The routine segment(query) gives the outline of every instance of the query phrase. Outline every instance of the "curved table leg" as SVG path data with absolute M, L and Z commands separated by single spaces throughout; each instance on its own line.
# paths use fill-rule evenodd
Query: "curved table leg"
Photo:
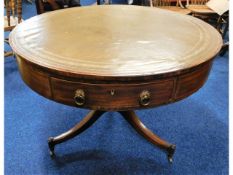
M 172 158 L 175 151 L 176 146 L 165 141 L 160 138 L 147 128 L 146 127 L 140 120 L 137 116 L 134 111 L 119 111 L 119 112 L 126 120 L 136 131 L 153 144 L 154 144 L 160 148 L 166 151 L 167 151 L 168 160 L 171 164 L 173 160 Z
M 76 136 L 84 131 L 92 125 L 105 111 L 90 111 L 85 117 L 82 121 L 77 124 L 72 128 L 66 132 L 62 134 L 55 137 L 51 137 L 48 139 L 48 143 L 50 151 L 50 155 L 52 156 L 56 155 L 54 153 L 54 149 L 55 145 L 66 141 Z

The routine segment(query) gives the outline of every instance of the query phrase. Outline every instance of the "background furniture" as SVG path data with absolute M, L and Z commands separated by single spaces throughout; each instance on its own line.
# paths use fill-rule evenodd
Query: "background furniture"
M 7 32 L 12 31 L 12 30 L 16 25 L 22 21 L 22 0 L 4 0 L 4 5 L 6 12 L 6 16 L 4 16 L 4 32 Z M 13 55 L 13 52 L 11 51 L 4 51 L 4 57 L 7 57 Z M 9 44 L 8 39 L 9 38 L 5 38 L 4 41 L 5 43 Z
M 81 0 L 70 0 L 66 1 L 60 0 L 35 0 L 36 7 L 37 13 L 37 14 L 41 14 L 47 12 L 61 9 L 75 7 L 79 7 L 81 6 L 80 1 Z
M 199 14 L 197 13 L 207 14 L 216 13 L 212 11 L 214 10 L 211 10 L 208 6 L 204 5 L 210 0 L 187 0 L 186 7 L 187 8 L 191 10 L 192 10 L 194 16 L 195 15 L 197 14 L 195 13 Z
M 150 0 L 150 6 L 153 7 L 157 7 L 163 9 L 174 11 L 182 14 L 187 14 L 191 13 L 191 11 L 185 8 L 182 4 L 181 0 L 173 1 L 175 0 Z
M 197 17 L 201 19 L 210 24 L 217 29 L 222 36 L 223 40 L 225 40 L 223 45 L 222 50 L 220 54 L 223 55 L 228 49 L 229 42 L 226 36 L 227 32 L 228 32 L 229 22 L 229 2 L 226 0 L 209 0 L 211 1 L 204 0 L 198 1 L 200 0 L 191 0 L 191 5 L 189 4 L 189 0 L 187 2 L 187 3 L 186 7 L 191 10 L 193 16 Z M 198 5 L 193 5 L 193 4 L 197 4 Z
M 226 12 L 218 17 L 215 28 L 217 29 L 222 36 L 224 38 L 225 38 L 227 31 L 228 33 L 229 27 L 229 11 Z
M 219 17 L 217 23 L 216 27 L 217 29 L 220 33 L 221 34 L 224 41 L 223 47 L 222 48 L 220 54 L 222 57 L 229 49 L 229 35 L 228 37 L 229 33 L 228 34 L 229 30 L 229 11 L 226 12 Z
M 218 14 L 206 5 L 206 3 L 210 0 L 187 0 L 186 8 L 190 10 L 192 15 L 195 17 L 197 17 L 203 20 L 208 23 L 211 23 L 213 20 L 216 24 L 217 19 L 219 16 Z

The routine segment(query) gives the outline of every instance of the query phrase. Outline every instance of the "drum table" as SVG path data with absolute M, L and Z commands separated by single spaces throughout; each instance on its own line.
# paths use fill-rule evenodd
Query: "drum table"
M 55 11 L 36 16 L 18 25 L 12 32 L 10 36 L 10 43 L 17 57 L 18 66 L 23 80 L 33 90 L 45 97 L 63 104 L 90 109 L 90 113 L 79 123 L 68 131 L 58 136 L 49 138 L 48 143 L 51 155 L 54 155 L 54 146 L 68 140 L 81 133 L 89 127 L 104 113 L 108 111 L 117 111 L 131 124 L 134 129 L 152 143 L 165 151 L 171 163 L 176 146 L 163 140 L 146 128 L 136 115 L 133 110 L 149 108 L 178 101 L 190 95 L 199 89 L 205 82 L 210 71 L 213 59 L 218 53 L 222 45 L 221 35 L 211 26 L 194 17 L 182 15 L 177 13 L 155 8 L 137 6 L 109 5 L 107 6 L 94 6 L 73 8 Z

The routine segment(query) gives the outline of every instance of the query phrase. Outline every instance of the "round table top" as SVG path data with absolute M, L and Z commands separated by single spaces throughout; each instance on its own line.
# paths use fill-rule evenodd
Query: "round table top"
M 30 18 L 17 26 L 12 32 L 10 36 L 10 43 L 14 51 L 20 56 L 28 61 L 48 69 L 73 74 L 78 76 L 123 77 L 131 77 L 164 74 L 190 68 L 196 66 L 213 58 L 219 51 L 222 45 L 222 39 L 219 33 L 213 27 L 202 21 L 193 17 L 155 8 L 137 6 L 113 5 L 107 5 L 105 6 L 96 6 L 80 7 L 54 11 Z

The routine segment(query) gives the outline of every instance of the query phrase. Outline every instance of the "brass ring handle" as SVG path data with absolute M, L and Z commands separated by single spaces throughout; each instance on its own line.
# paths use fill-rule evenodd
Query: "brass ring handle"
M 144 106 L 148 106 L 150 102 L 150 92 L 145 90 L 141 92 L 139 101 L 140 105 Z
M 83 90 L 79 89 L 78 88 L 75 92 L 75 96 L 74 97 L 75 103 L 79 106 L 81 106 L 85 104 L 85 94 Z

